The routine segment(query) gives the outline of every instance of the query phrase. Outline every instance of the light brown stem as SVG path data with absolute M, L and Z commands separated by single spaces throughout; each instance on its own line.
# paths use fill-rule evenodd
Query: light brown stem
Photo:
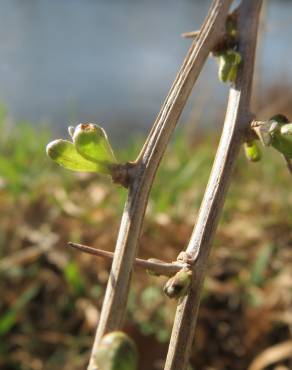
M 196 40 L 192 45 L 162 107 L 137 160 L 137 166 L 132 168 L 132 181 L 130 182 L 128 196 L 122 218 L 110 275 L 103 304 L 88 370 L 95 370 L 94 359 L 94 354 L 98 347 L 100 341 L 104 334 L 122 327 L 126 309 L 128 292 L 133 264 L 138 250 L 138 244 L 149 194 L 157 169 L 183 109 L 194 85 L 210 52 L 223 36 L 225 31 L 225 22 L 232 0 L 213 0 L 210 10 Z
M 262 0 L 243 0 L 239 10 L 238 26 L 239 30 L 239 50 L 243 58 L 243 62 L 238 74 L 236 86 L 230 89 L 228 105 L 223 131 L 217 153 L 193 233 L 186 251 L 190 257 L 196 260 L 194 265 L 192 286 L 189 293 L 179 304 L 177 310 L 165 366 L 164 370 L 186 370 L 193 341 L 200 300 L 200 294 L 204 278 L 205 271 L 213 237 L 217 227 L 219 217 L 221 213 L 234 166 L 240 147 L 243 138 L 252 118 L 250 111 L 250 96 L 251 96 L 257 33 Z
M 184 38 L 189 38 L 193 39 L 197 37 L 198 36 L 200 31 L 198 30 L 196 31 L 192 31 L 183 33 L 180 35 Z
M 154 259 L 145 260 L 139 258 L 135 258 L 134 263 L 135 266 L 151 271 L 158 275 L 168 276 L 172 276 L 182 269 L 184 265 L 177 262 L 169 263 L 160 260 Z M 76 243 L 68 242 L 68 246 L 76 249 L 83 252 L 103 258 L 113 260 L 114 256 L 114 253 L 84 245 Z

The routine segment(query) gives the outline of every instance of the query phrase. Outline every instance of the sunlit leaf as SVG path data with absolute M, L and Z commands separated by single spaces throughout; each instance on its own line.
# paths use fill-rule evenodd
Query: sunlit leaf
M 104 173 L 104 168 L 99 164 L 95 162 L 90 161 L 81 156 L 77 151 L 73 143 L 61 139 L 53 141 L 47 145 L 46 150 L 48 156 L 60 165 L 68 169 L 73 171 L 94 172 L 99 172 Z
M 288 120 L 285 116 L 281 115 L 277 115 L 270 120 L 275 122 L 270 131 L 271 135 L 271 145 L 285 156 L 291 159 L 292 157 L 292 137 L 291 133 L 292 129 L 292 124 L 290 123 L 287 124 Z
M 290 159 L 292 158 L 292 138 L 287 137 L 283 137 L 280 135 L 275 135 L 272 140 L 271 145 L 280 152 Z
M 288 123 L 288 124 L 283 125 L 280 130 L 282 136 L 292 136 L 292 123 Z
M 104 130 L 100 127 L 94 124 L 88 123 L 84 124 L 79 124 L 74 131 L 73 140 L 77 150 L 83 157 L 89 160 L 97 163 L 104 168 L 104 172 L 108 172 L 108 165 L 113 163 L 117 163 L 116 159 L 114 155 L 113 151 L 106 134 Z
M 236 78 L 238 67 L 242 60 L 241 55 L 237 52 L 233 50 L 227 50 L 226 52 L 222 53 L 219 57 L 219 69 L 218 74 L 219 80 L 225 83 L 226 82 L 231 81 L 229 82 L 234 82 Z

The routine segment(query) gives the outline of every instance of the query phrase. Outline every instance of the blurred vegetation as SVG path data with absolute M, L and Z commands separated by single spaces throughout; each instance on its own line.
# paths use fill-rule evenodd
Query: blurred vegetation
M 0 368 L 4 370 L 78 369 L 85 368 L 99 315 L 110 267 L 110 262 L 66 249 L 67 241 L 80 242 L 113 251 L 126 191 L 95 175 L 75 174 L 58 167 L 45 156 L 45 146 L 52 138 L 48 129 L 34 128 L 26 123 L 10 124 L 5 115 L 5 111 L 1 109 L 0 138 L 0 287 L 1 291 L 0 310 Z M 291 178 L 280 156 L 272 149 L 266 149 L 261 163 L 249 164 L 241 153 L 238 161 L 209 264 L 196 335 L 196 345 L 192 357 L 193 369 L 239 370 L 247 369 L 251 361 L 264 349 L 291 339 L 292 331 L 292 207 Z M 205 134 L 179 132 L 170 146 L 159 170 L 151 195 L 140 245 L 140 256 L 161 258 L 171 262 L 187 244 L 198 211 L 219 138 L 218 132 Z M 162 293 L 163 278 L 150 277 L 138 269 L 134 274 L 129 300 L 128 318 L 125 329 L 138 344 L 140 355 L 140 370 L 162 369 L 174 315 L 176 303 L 165 298 Z M 134 160 L 142 142 L 138 139 L 118 154 L 124 160 Z M 292 365 L 287 358 L 282 358 L 282 369 L 291 369 Z

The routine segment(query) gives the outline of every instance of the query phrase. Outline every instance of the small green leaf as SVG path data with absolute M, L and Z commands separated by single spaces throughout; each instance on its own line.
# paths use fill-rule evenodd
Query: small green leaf
M 79 124 L 76 128 L 73 136 L 73 140 L 76 148 L 79 153 L 85 158 L 89 160 L 97 163 L 104 168 L 104 172 L 109 172 L 108 165 L 114 163 L 118 163 L 114 155 L 113 151 L 106 134 L 104 130 L 100 127 L 94 124 L 87 123 L 85 124 Z
M 271 145 L 285 156 L 290 159 L 292 158 L 292 137 L 284 137 L 279 134 L 275 135 L 274 136 L 272 139 Z
M 292 125 L 285 116 L 281 115 L 275 115 L 271 120 L 271 127 L 270 131 L 271 139 L 271 144 L 274 148 L 280 152 L 286 157 L 290 159 L 292 158 L 292 136 L 290 132 L 292 131 Z
M 229 81 L 231 82 L 235 82 L 237 74 L 238 67 L 242 60 L 240 53 L 237 52 L 233 50 L 228 50 L 219 55 L 219 67 L 218 74 L 219 80 L 225 83 Z
M 98 368 L 98 370 L 137 370 L 138 355 L 136 346 L 132 339 L 124 333 L 119 331 L 115 331 L 108 334 L 103 337 L 97 350 L 95 354 L 95 364 Z
M 251 141 L 253 142 L 248 142 L 244 143 L 244 146 L 245 154 L 248 160 L 252 162 L 256 162 L 260 160 L 262 155 L 260 149 L 255 141 Z
M 236 81 L 237 74 L 238 68 L 237 66 L 232 66 L 230 69 L 228 77 L 228 81 L 232 83 L 235 83 Z
M 220 55 L 222 56 L 219 56 L 219 64 L 218 77 L 221 82 L 225 83 L 229 80 L 228 79 L 230 68 L 229 64 L 227 63 L 226 62 L 224 55 Z
M 48 156 L 57 163 L 62 166 L 68 169 L 73 171 L 94 172 L 99 172 L 103 173 L 105 169 L 96 162 L 92 162 L 82 157 L 77 151 L 74 145 L 70 142 L 62 139 L 58 139 L 53 141 L 47 145 L 46 150 Z
M 288 123 L 288 124 L 283 125 L 280 130 L 281 134 L 281 135 L 286 137 L 287 135 L 287 137 L 292 136 L 292 123 Z

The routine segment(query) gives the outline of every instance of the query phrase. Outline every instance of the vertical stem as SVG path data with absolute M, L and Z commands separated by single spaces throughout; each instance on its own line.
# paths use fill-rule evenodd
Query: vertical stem
M 243 62 L 238 74 L 236 86 L 230 90 L 228 105 L 223 131 L 214 163 L 199 213 L 197 222 L 190 240 L 187 251 L 190 256 L 196 259 L 194 266 L 192 284 L 189 294 L 179 302 L 176 315 L 165 366 L 164 370 L 185 370 L 187 366 L 193 340 L 200 301 L 200 294 L 204 278 L 204 275 L 213 237 L 216 230 L 235 163 L 245 131 L 251 121 L 250 104 L 257 36 L 258 24 L 262 0 L 242 0 L 239 12 L 239 50 L 243 58 Z
M 121 223 L 109 280 L 104 300 L 100 319 L 95 338 L 88 370 L 96 369 L 93 359 L 100 340 L 105 333 L 121 328 L 126 310 L 128 291 L 134 261 L 138 248 L 138 243 L 150 190 L 158 167 L 179 118 L 193 87 L 210 52 L 223 35 L 225 30 L 225 23 L 229 7 L 233 0 L 214 0 L 196 41 L 192 45 L 161 109 L 138 159 L 136 167 L 133 168 L 131 184 Z

